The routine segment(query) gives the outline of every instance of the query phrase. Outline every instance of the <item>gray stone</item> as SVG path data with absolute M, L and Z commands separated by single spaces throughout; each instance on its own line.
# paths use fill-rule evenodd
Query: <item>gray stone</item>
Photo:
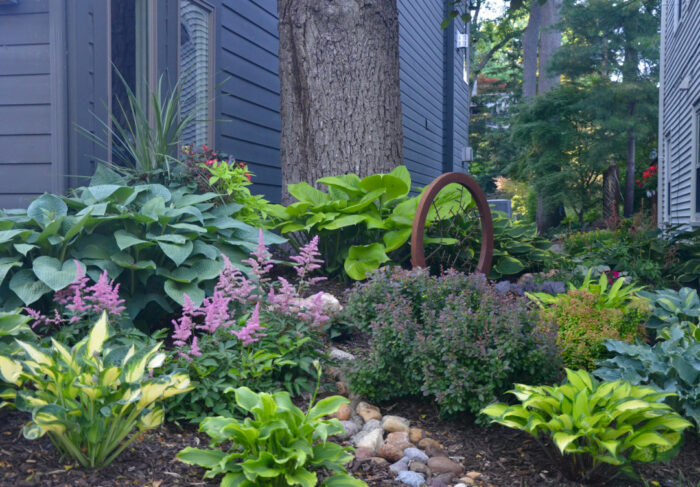
M 341 437 L 346 438 L 351 437 L 360 432 L 360 428 L 355 421 L 348 420 L 350 421 L 340 421 L 345 430 L 345 435 Z
M 337 361 L 354 361 L 355 357 L 354 355 L 344 351 L 337 348 L 332 348 L 329 353 L 329 359 Z
M 361 431 L 366 432 L 368 432 L 379 429 L 382 429 L 381 423 L 379 420 L 375 419 L 371 419 L 365 423 Z
M 428 463 L 429 457 L 423 451 L 417 448 L 412 447 L 404 450 L 403 454 L 405 458 L 412 461 L 416 461 L 424 463 Z
M 447 473 L 447 472 L 458 475 L 463 471 L 463 467 L 459 464 L 448 458 L 443 456 L 437 456 L 429 459 L 428 464 L 432 471 L 438 473 Z
M 366 433 L 356 442 L 355 446 L 358 448 L 366 448 L 372 450 L 375 454 L 383 444 L 383 437 L 381 429 L 377 429 Z
M 395 480 L 403 483 L 411 487 L 420 487 L 425 485 L 425 478 L 419 473 L 411 471 L 401 471 L 398 475 Z
M 429 477 L 431 472 L 430 470 L 425 463 L 417 461 L 411 461 L 409 464 L 409 470 L 417 472 L 423 474 L 427 477 Z
M 448 484 L 447 484 L 442 480 L 438 478 L 433 478 L 429 480 L 428 480 L 426 485 L 430 487 L 448 487 Z M 459 484 L 458 484 L 453 487 L 458 487 Z
M 409 461 L 405 458 L 403 458 L 398 461 L 394 463 L 389 466 L 389 470 L 393 473 L 397 474 L 401 472 L 402 471 L 408 470 L 409 466 Z
M 410 421 L 402 417 L 391 415 L 387 415 L 382 418 L 381 424 L 384 430 L 388 432 L 408 432 L 410 427 Z

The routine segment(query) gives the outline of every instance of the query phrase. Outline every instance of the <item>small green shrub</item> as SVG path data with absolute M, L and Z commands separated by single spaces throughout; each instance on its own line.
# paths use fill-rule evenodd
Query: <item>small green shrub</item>
M 373 400 L 388 400 L 399 397 L 425 395 L 435 398 L 443 414 L 450 415 L 465 411 L 476 414 L 484 405 L 503 394 L 514 382 L 523 380 L 548 381 L 558 374 L 558 360 L 554 334 L 547 324 L 540 321 L 536 312 L 528 308 L 526 299 L 499 295 L 482 275 L 467 275 L 451 271 L 439 277 L 430 277 L 425 270 L 404 271 L 396 270 L 383 270 L 372 276 L 369 285 L 361 285 L 352 293 L 351 306 L 356 310 L 362 299 L 367 301 L 357 316 L 372 322 L 358 324 L 361 328 L 370 330 L 370 354 L 350 375 L 352 389 Z
M 529 433 L 545 446 L 541 439 L 548 438 L 553 443 L 544 448 L 569 480 L 586 483 L 607 482 L 622 472 L 633 474 L 632 461 L 645 462 L 666 461 L 677 454 L 681 442 L 683 430 L 692 425 L 675 413 L 662 401 L 674 394 L 660 392 L 650 387 L 641 387 L 622 381 L 600 383 L 586 372 L 566 369 L 568 381 L 560 386 L 532 386 L 517 384 L 512 392 L 522 404 L 492 404 L 481 411 L 494 422 Z
M 670 326 L 662 336 L 660 341 L 652 346 L 642 343 L 632 344 L 611 340 L 604 343 L 612 357 L 599 363 L 599 367 L 594 373 L 603 380 L 625 380 L 637 385 L 648 385 L 673 394 L 665 400 L 677 411 L 693 421 L 700 429 L 700 340 L 700 333 L 697 328 L 685 328 L 678 324 Z
M 322 419 L 337 410 L 340 405 L 350 401 L 340 396 L 327 397 L 314 404 L 316 393 L 312 398 L 306 414 L 292 403 L 287 392 L 279 392 L 274 394 L 256 393 L 244 386 L 235 390 L 236 405 L 251 416 L 241 420 L 224 417 L 210 417 L 201 422 L 200 429 L 212 438 L 211 446 L 216 447 L 229 441 L 231 445 L 228 451 L 187 447 L 176 455 L 179 460 L 191 465 L 198 465 L 207 469 L 205 478 L 211 478 L 224 474 L 220 486 L 261 487 L 277 487 L 292 486 L 315 487 L 319 481 L 317 471 L 325 468 L 333 473 L 319 485 L 327 487 L 366 487 L 365 483 L 350 476 L 343 467 L 354 458 L 349 452 L 349 448 L 327 441 L 328 437 L 342 433 L 344 428 L 337 419 Z
M 150 349 L 138 350 L 134 347 L 103 347 L 109 335 L 105 312 L 87 336 L 70 350 L 53 339 L 49 350 L 39 349 L 27 343 L 18 341 L 24 355 L 14 359 L 0 355 L 0 374 L 5 382 L 30 385 L 19 390 L 14 399 L 17 409 L 32 413 L 32 420 L 24 428 L 24 436 L 31 440 L 47 434 L 62 454 L 69 456 L 85 467 L 105 466 L 116 458 L 138 435 L 127 436 L 136 428 L 143 430 L 155 428 L 163 422 L 164 413 L 157 401 L 190 391 L 188 375 L 180 372 L 149 377 L 149 373 L 164 364 L 165 354 L 159 353 L 160 343 Z

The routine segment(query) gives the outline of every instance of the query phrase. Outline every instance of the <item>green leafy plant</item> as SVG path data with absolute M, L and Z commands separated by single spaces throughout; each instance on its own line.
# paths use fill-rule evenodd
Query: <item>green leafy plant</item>
M 644 335 L 644 324 L 649 314 L 649 307 L 647 301 L 634 295 L 640 288 L 633 285 L 624 285 L 624 278 L 618 278 L 611 286 L 605 273 L 596 282 L 592 280 L 590 269 L 581 286 L 577 287 L 570 283 L 568 293 L 554 296 L 544 293 L 526 293 L 529 298 L 539 305 L 544 320 L 558 324 L 557 343 L 561 351 L 564 363 L 567 367 L 593 369 L 595 361 L 605 356 L 605 339 L 617 339 L 629 342 Z
M 178 453 L 177 458 L 187 464 L 203 466 L 207 471 L 204 478 L 212 478 L 223 474 L 221 486 L 260 487 L 276 487 L 293 486 L 314 487 L 318 485 L 329 487 L 366 487 L 365 483 L 350 476 L 346 471 L 344 465 L 353 460 L 348 448 L 329 441 L 327 437 L 341 434 L 344 430 L 338 419 L 322 419 L 336 411 L 340 405 L 350 401 L 340 396 L 327 397 L 315 403 L 318 384 L 306 414 L 293 404 L 287 392 L 267 393 L 255 393 L 245 386 L 235 389 L 236 404 L 250 416 L 242 420 L 224 417 L 210 417 L 201 422 L 200 429 L 212 438 L 211 446 L 215 447 L 230 441 L 230 450 L 187 448 Z M 319 484 L 319 478 L 316 472 L 321 469 L 331 470 L 332 475 Z M 320 368 L 317 364 L 318 376 L 320 381 Z
M 23 314 L 18 310 L 7 312 L 0 312 L 0 408 L 13 403 L 6 401 L 8 399 L 12 400 L 16 394 L 16 389 L 14 385 L 14 368 L 11 364 L 11 360 L 17 356 L 22 354 L 22 348 L 18 345 L 16 340 L 20 339 L 24 342 L 36 342 L 38 338 L 33 332 L 29 326 L 30 317 Z
M 481 411 L 494 422 L 529 433 L 539 442 L 569 480 L 590 483 L 609 481 L 621 472 L 633 474 L 632 462 L 667 461 L 678 453 L 683 430 L 692 425 L 671 410 L 670 406 L 662 401 L 674 394 L 659 392 L 655 388 L 633 385 L 626 381 L 599 382 L 586 372 L 566 369 L 568 381 L 560 386 L 532 386 L 517 384 L 512 392 L 522 404 L 510 405 L 501 403 L 488 406 Z M 551 445 L 543 442 L 544 437 L 552 441 Z
M 658 342 L 652 346 L 642 343 L 633 344 L 612 340 L 606 342 L 605 346 L 613 357 L 599 362 L 599 368 L 593 373 L 604 380 L 616 380 L 621 379 L 636 384 L 653 386 L 662 391 L 672 393 L 666 400 L 674 409 L 693 421 L 700 429 L 700 333 L 695 329 L 696 337 L 688 333 L 689 329 L 677 324 L 672 324 Z
M 438 277 L 430 276 L 426 270 L 381 269 L 371 276 L 369 283 L 360 285 L 351 295 L 348 307 L 358 311 L 357 320 L 371 320 L 357 325 L 370 331 L 368 359 L 358 363 L 349 376 L 353 390 L 372 400 L 388 400 L 399 397 L 428 396 L 435 399 L 443 416 L 464 412 L 476 413 L 484 406 L 507 391 L 514 382 L 523 380 L 542 381 L 552 380 L 559 372 L 555 335 L 548 323 L 541 322 L 536 312 L 528 308 L 526 298 L 500 295 L 482 275 L 467 275 L 452 271 Z
M 681 324 L 685 326 L 696 324 L 700 315 L 700 299 L 695 289 L 684 287 L 677 291 L 670 289 L 665 289 L 654 291 L 642 291 L 637 294 L 649 300 L 652 309 L 652 313 L 647 323 L 647 328 L 651 329 L 658 332 L 675 324 Z
M 105 312 L 87 336 L 70 350 L 53 339 L 49 350 L 38 349 L 26 342 L 17 341 L 25 354 L 17 358 L 0 357 L 2 379 L 25 387 L 18 391 L 14 400 L 17 409 L 32 413 L 32 420 L 24 428 L 24 436 L 31 440 L 47 434 L 59 451 L 77 461 L 84 467 L 107 466 L 138 436 L 134 434 L 127 438 L 134 429 L 144 430 L 158 427 L 163 421 L 164 413 L 157 401 L 190 391 L 188 376 L 181 372 L 149 377 L 149 371 L 154 371 L 164 363 L 165 354 L 159 351 L 160 343 L 149 349 L 137 350 L 135 346 L 113 348 L 103 346 L 110 335 Z
M 173 313 L 173 303 L 182 304 L 186 292 L 195 303 L 201 303 L 223 265 L 222 253 L 238 266 L 257 241 L 258 230 L 232 217 L 239 208 L 235 203 L 216 207 L 211 202 L 217 198 L 215 193 L 196 194 L 191 186 L 166 187 L 158 184 L 126 185 L 124 179 L 104 168 L 99 168 L 90 186 L 77 189 L 74 197 L 62 197 L 46 194 L 33 201 L 27 210 L 0 211 L 0 256 L 0 300 L 6 309 L 31 305 L 50 293 L 64 289 L 76 279 L 78 266 L 82 266 L 95 282 L 104 271 L 120 285 L 120 293 L 125 300 L 128 313 L 134 320 L 149 303 L 161 311 L 150 319 L 158 321 L 167 313 Z M 269 244 L 284 242 L 281 238 L 267 231 L 264 237 Z

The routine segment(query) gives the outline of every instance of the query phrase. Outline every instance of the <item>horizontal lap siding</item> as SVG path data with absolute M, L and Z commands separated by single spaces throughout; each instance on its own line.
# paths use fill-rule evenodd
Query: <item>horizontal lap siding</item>
M 238 160 L 246 162 L 255 176 L 253 189 L 263 194 L 272 201 L 279 202 L 281 192 L 280 145 L 280 93 L 278 69 L 278 33 L 277 29 L 276 0 L 229 0 L 217 4 L 217 62 L 216 69 L 221 84 L 218 91 L 217 103 L 216 146 L 218 150 L 231 154 Z
M 667 4 L 664 14 L 663 25 L 665 36 L 662 93 L 663 99 L 661 140 L 664 145 L 666 140 L 665 134 L 670 134 L 670 161 L 663 160 L 667 149 L 662 146 L 659 151 L 661 158 L 661 166 L 660 201 L 662 220 L 672 224 L 688 224 L 693 217 L 694 151 L 693 117 L 695 112 L 694 105 L 700 102 L 700 3 L 683 1 L 682 20 L 674 32 L 674 9 L 678 0 L 673 0 Z M 667 202 L 666 167 L 670 163 L 671 201 L 670 217 L 667 212 Z M 690 80 L 690 87 L 686 90 L 680 90 L 680 84 L 688 75 Z
M 52 183 L 55 179 L 54 168 L 51 159 L 51 108 L 49 41 L 49 15 L 48 0 L 22 0 L 18 5 L 0 7 L 0 148 L 0 208 L 5 208 L 26 206 L 36 195 L 52 190 Z
M 443 112 L 443 33 L 440 27 L 443 15 L 443 2 L 434 0 L 425 0 L 418 2 L 411 0 L 398 0 L 399 28 L 400 77 L 404 140 L 404 161 L 411 173 L 414 186 L 422 186 L 427 185 L 442 172 Z

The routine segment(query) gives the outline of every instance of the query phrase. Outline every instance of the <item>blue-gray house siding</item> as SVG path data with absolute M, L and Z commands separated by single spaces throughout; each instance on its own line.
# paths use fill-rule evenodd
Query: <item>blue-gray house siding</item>
M 100 147 L 75 131 L 77 125 L 97 133 L 101 130 L 93 114 L 106 120 L 109 78 L 109 67 L 105 62 L 108 45 L 108 3 L 103 0 L 23 0 L 16 6 L 0 7 L 0 144 L 0 207 L 23 206 L 33 197 L 45 191 L 59 192 L 84 181 L 79 177 L 91 174 L 97 161 L 106 157 Z M 214 34 L 213 54 L 216 82 L 214 148 L 248 163 L 255 175 L 255 189 L 274 201 L 279 201 L 281 187 L 278 46 L 276 0 L 208 0 L 214 11 Z M 416 185 L 425 185 L 442 172 L 460 168 L 462 150 L 468 139 L 468 87 L 462 78 L 464 53 L 455 49 L 453 29 L 464 31 L 464 25 L 458 22 L 444 32 L 440 27 L 444 12 L 444 0 L 398 0 L 399 20 L 400 77 L 404 136 L 404 158 Z M 171 78 L 178 65 L 178 1 L 157 2 L 157 71 Z M 58 20 L 53 29 L 65 29 L 56 38 L 67 54 L 58 67 L 64 70 L 52 76 L 50 51 L 62 52 L 50 39 L 50 3 Z M 31 28 L 19 28 L 22 22 L 34 22 Z M 53 125 L 60 131 L 64 135 L 52 134 Z

